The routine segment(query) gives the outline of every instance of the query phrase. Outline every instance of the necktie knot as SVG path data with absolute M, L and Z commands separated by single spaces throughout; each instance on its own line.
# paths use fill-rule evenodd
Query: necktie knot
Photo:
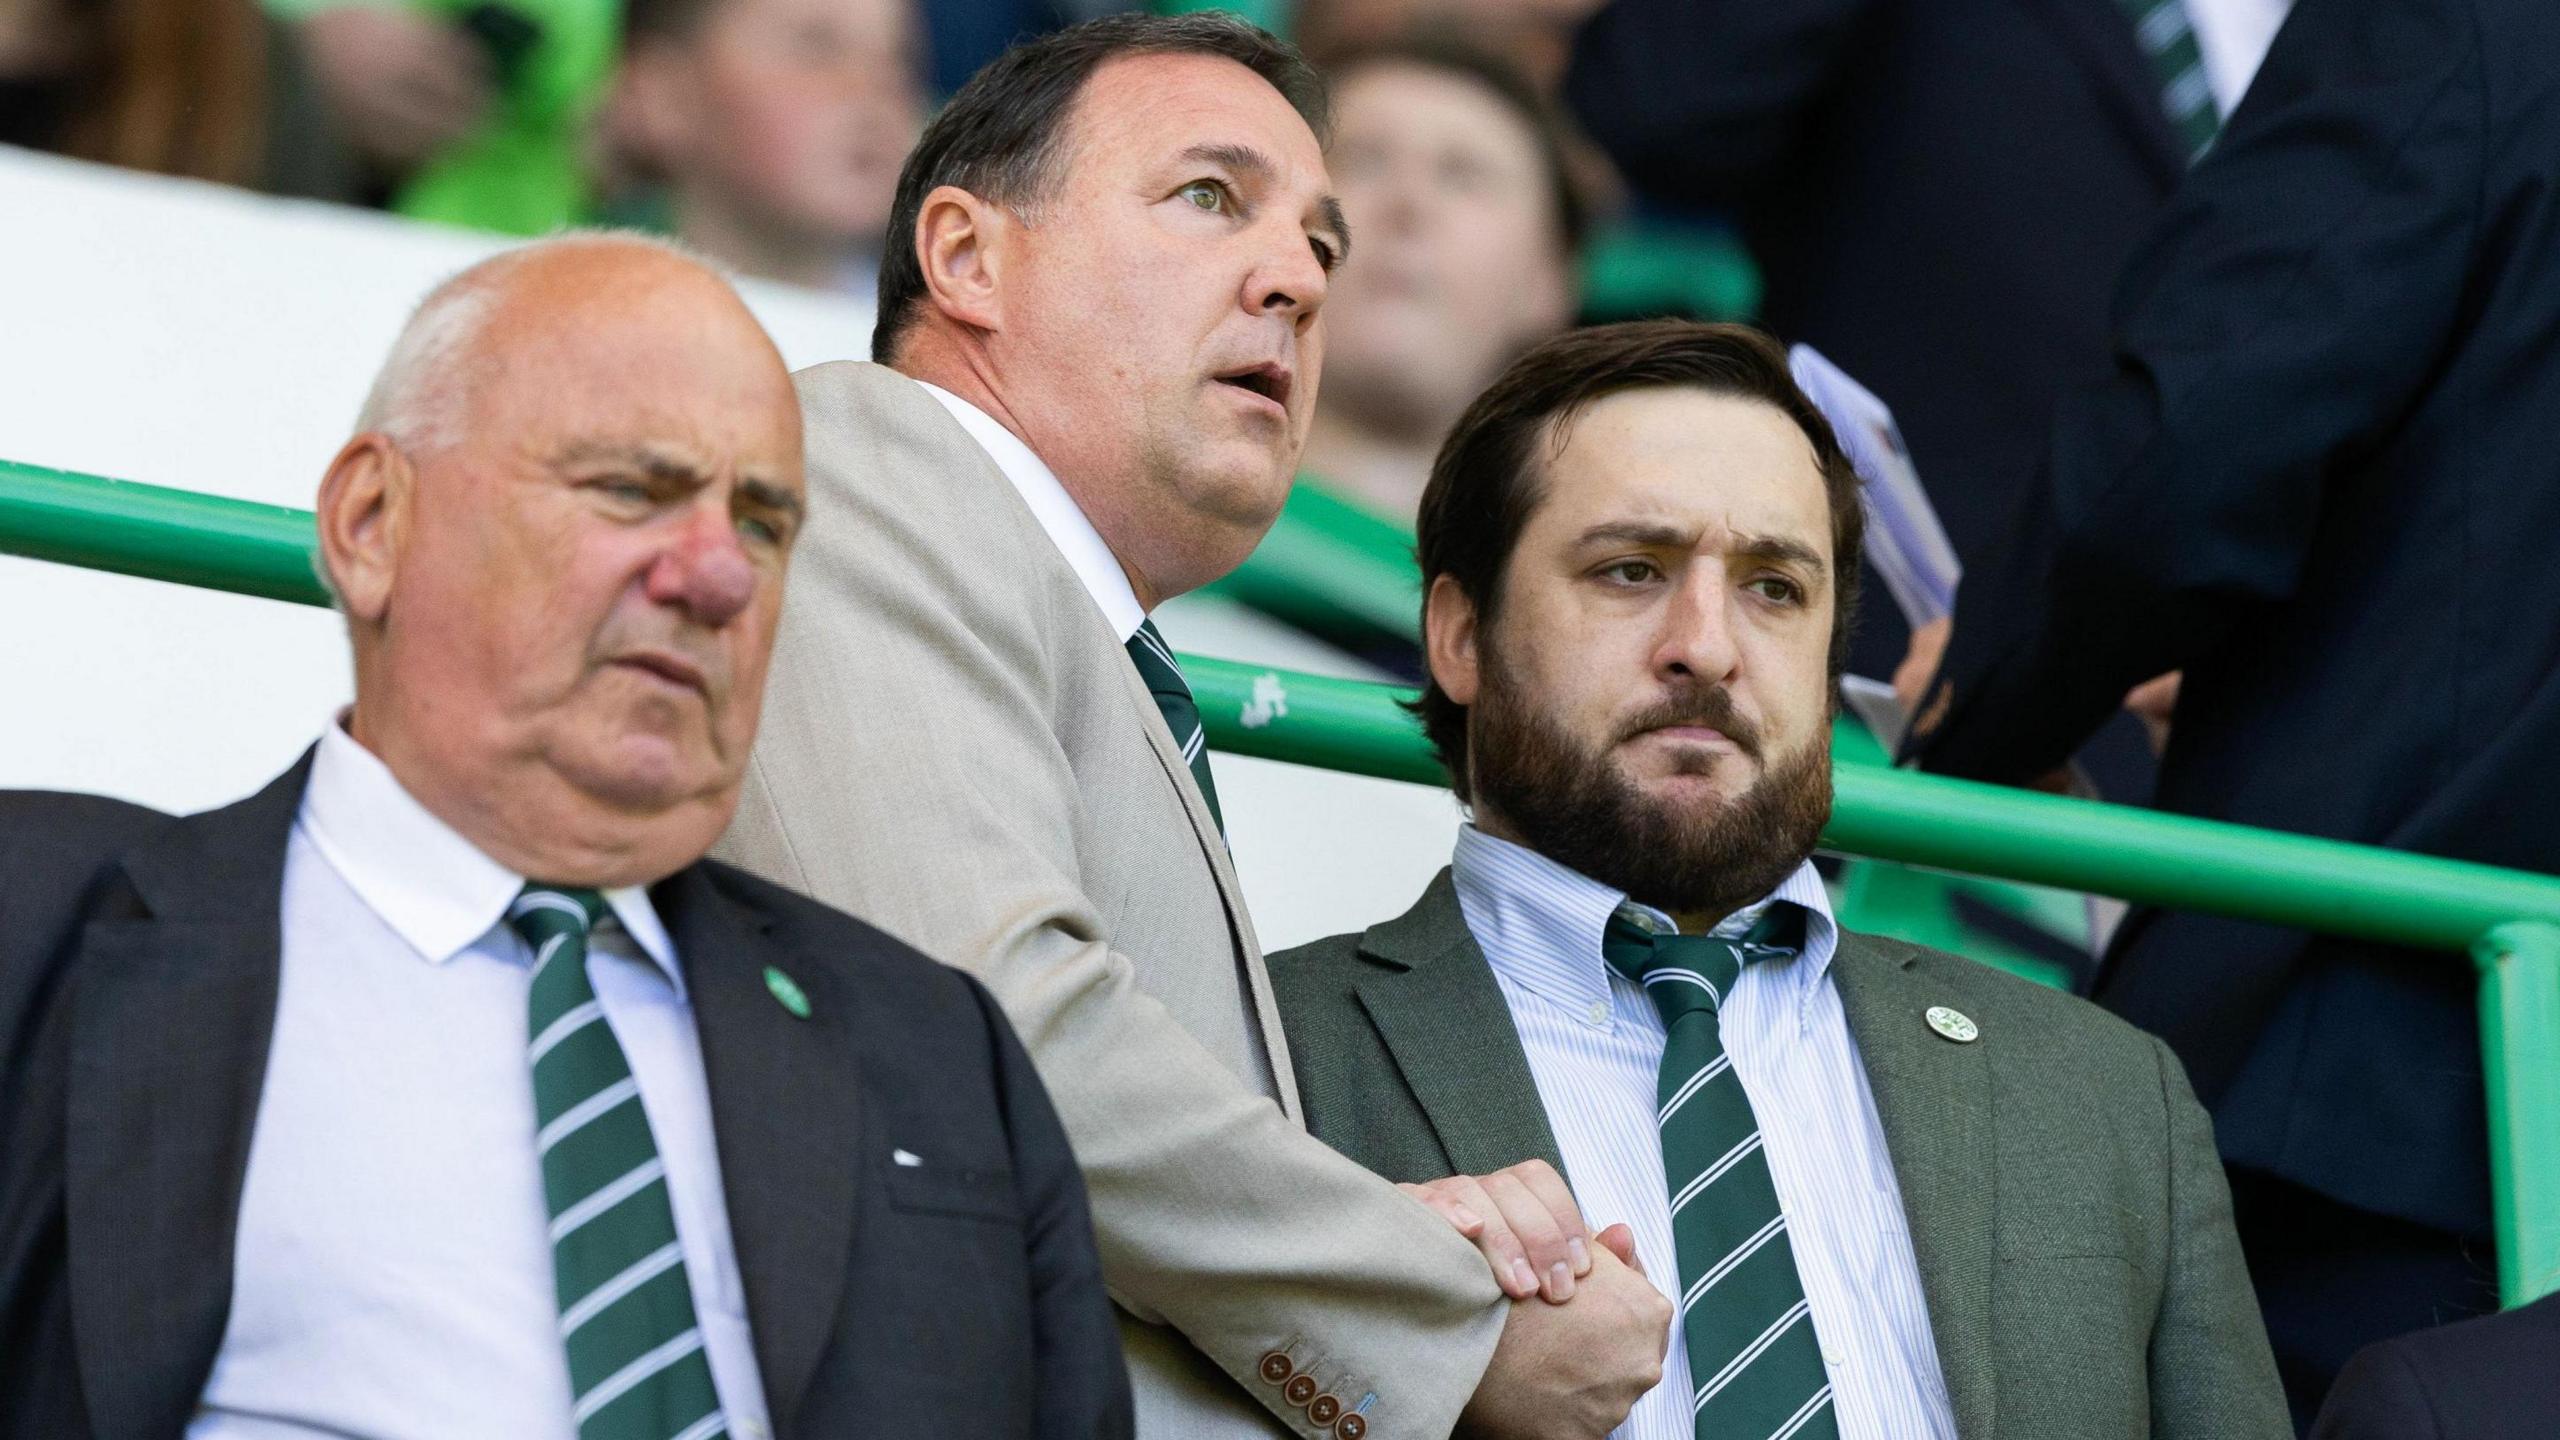
M 1734 938 L 1659 932 L 1624 908 L 1611 918 L 1603 936 L 1603 956 L 1611 967 L 1643 987 L 1668 1026 L 1693 1013 L 1717 1014 L 1749 962 L 1795 953 L 1803 945 L 1804 925 L 1802 908 L 1783 902 L 1773 903 L 1746 935 Z
M 506 916 L 511 927 L 538 952 L 563 936 L 586 937 L 608 908 L 601 894 L 593 889 L 547 885 L 531 882 L 510 905 Z

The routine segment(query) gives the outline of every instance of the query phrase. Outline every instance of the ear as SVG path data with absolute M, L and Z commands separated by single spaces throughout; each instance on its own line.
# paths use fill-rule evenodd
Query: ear
M 1443 574 L 1434 578 L 1426 599 L 1424 619 L 1426 661 L 1432 678 L 1453 703 L 1463 706 L 1474 704 L 1480 684 L 1478 641 L 1478 617 L 1475 605 L 1451 575 Z
M 1001 274 L 1011 261 L 1011 241 L 1020 229 L 1007 212 L 960 187 L 944 184 L 926 195 L 917 217 L 914 241 L 925 284 L 935 308 L 952 320 L 977 331 L 1002 329 Z
M 409 518 L 415 475 L 408 459 L 387 436 L 372 431 L 352 438 L 332 462 L 324 478 L 315 508 L 322 567 L 351 621 L 378 625 L 387 613 Z

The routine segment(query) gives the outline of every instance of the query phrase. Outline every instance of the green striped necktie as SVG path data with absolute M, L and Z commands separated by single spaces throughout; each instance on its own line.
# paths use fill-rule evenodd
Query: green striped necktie
M 664 1170 L 632 1072 L 599 1002 L 587 971 L 588 935 L 607 907 L 597 891 L 535 885 L 527 887 L 508 910 L 509 922 L 535 952 L 528 1011 L 528 1047 L 562 1339 L 567 1351 L 579 1440 L 710 1440 L 727 1434 L 682 1260 Z
M 1806 927 L 1802 908 L 1780 901 L 1740 941 L 1654 932 L 1648 917 L 1622 908 L 1604 931 L 1603 952 L 1610 966 L 1644 986 L 1667 1028 L 1657 1112 L 1681 1288 L 1680 1307 L 1693 1388 L 1693 1425 L 1697 1440 L 1835 1440 L 1838 1430 L 1832 1390 L 1751 1104 L 1721 1040 L 1718 1011 L 1748 961 L 1800 951 Z
M 1205 731 L 1193 696 L 1170 649 L 1151 620 L 1144 620 L 1124 647 L 1150 693 L 1223 836 L 1223 820 L 1205 747 Z
M 2116 0 L 2119 8 L 2133 27 L 2138 45 L 2150 62 L 2161 89 L 2163 107 L 2172 128 L 2187 147 L 2190 164 L 2201 157 L 2217 137 L 2221 122 L 2204 68 L 2202 54 L 2183 0 Z

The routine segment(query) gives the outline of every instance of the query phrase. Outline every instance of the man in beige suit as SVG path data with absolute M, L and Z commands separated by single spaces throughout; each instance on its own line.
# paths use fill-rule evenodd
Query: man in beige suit
M 1586 1235 L 1560 1180 L 1543 1161 L 1411 1199 L 1308 1137 L 1261 957 L 1220 834 L 1194 707 L 1145 611 L 1238 565 L 1277 514 L 1303 442 L 1320 365 L 1326 273 L 1348 244 L 1318 143 L 1320 84 L 1288 48 L 1231 19 L 1119 16 L 1061 32 L 995 61 L 942 112 L 901 176 L 872 364 L 823 365 L 801 375 L 814 525 L 783 625 L 765 726 L 726 856 L 874 921 L 989 984 L 1029 1045 L 1085 1167 L 1107 1280 L 1120 1308 L 1143 1434 L 1158 1436 L 1603 1436 L 1659 1378 L 1670 1307 L 1634 1268 L 1623 1228 Z M 1004 1223 L 1006 1178 L 988 1176 L 992 1207 L 955 1223 Z

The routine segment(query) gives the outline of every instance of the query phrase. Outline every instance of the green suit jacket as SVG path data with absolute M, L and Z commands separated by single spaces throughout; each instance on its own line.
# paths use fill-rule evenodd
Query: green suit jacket
M 2293 1433 L 2236 1238 L 2209 1122 L 2166 1046 L 2086 1003 L 1941 952 L 1843 931 L 1831 972 L 1869 1079 L 1899 1184 L 1956 1425 L 1964 1440 L 2249 1440 Z M 1398 1182 L 1489 1172 L 1535 1156 L 1564 1168 L 1506 1003 L 1444 872 L 1404 917 L 1269 957 L 1310 1130 L 1351 1158 Z M 1940 1004 L 1965 1013 L 1980 1027 L 1973 1043 L 1945 1040 L 1923 1018 Z

